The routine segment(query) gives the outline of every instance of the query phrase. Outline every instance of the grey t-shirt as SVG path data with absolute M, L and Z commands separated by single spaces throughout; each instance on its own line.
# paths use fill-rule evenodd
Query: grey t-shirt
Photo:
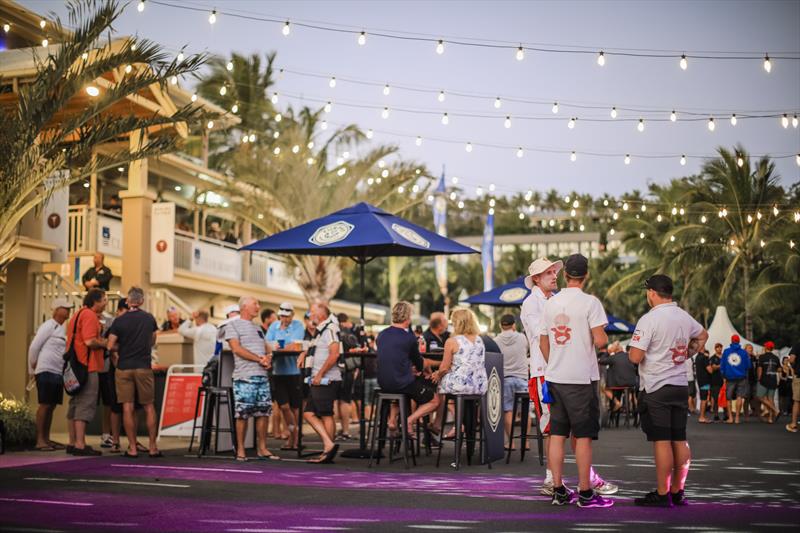
M 324 323 L 319 326 L 322 331 L 315 340 L 316 345 L 311 376 L 316 376 L 330 355 L 330 345 L 335 342 L 338 342 L 338 327 L 336 323 L 330 322 L 326 328 Z M 341 381 L 342 377 L 340 369 L 338 365 L 334 363 L 333 367 L 326 372 L 322 377 L 332 381 Z
M 527 381 L 529 372 L 528 351 L 529 344 L 525 335 L 519 332 L 508 330 L 501 333 L 494 338 L 503 355 L 504 377 L 516 377 Z
M 238 317 L 229 321 L 225 326 L 225 340 L 229 341 L 235 339 L 246 349 L 255 355 L 262 356 L 266 354 L 266 348 L 265 343 L 261 329 L 251 321 L 248 321 Z M 240 380 L 247 379 L 254 376 L 267 376 L 267 370 L 257 362 L 244 359 L 238 356 L 234 355 L 234 370 L 232 376 L 233 380 Z

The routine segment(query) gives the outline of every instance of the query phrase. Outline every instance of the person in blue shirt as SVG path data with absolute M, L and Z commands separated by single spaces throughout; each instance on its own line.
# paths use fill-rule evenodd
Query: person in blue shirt
M 726 397 L 728 401 L 727 412 L 728 418 L 726 422 L 740 424 L 740 418 L 739 399 L 746 400 L 748 396 L 748 372 L 751 366 L 750 356 L 740 344 L 740 339 L 738 335 L 732 335 L 730 346 L 724 350 L 721 359 L 720 371 L 726 382 Z
M 273 400 L 278 404 L 289 434 L 287 441 L 281 450 L 296 450 L 298 443 L 298 429 L 299 411 L 302 405 L 303 398 L 301 373 L 298 367 L 296 355 L 281 355 L 279 347 L 273 357 L 272 374 L 272 388 Z M 291 343 L 303 341 L 305 331 L 302 323 L 294 318 L 294 309 L 291 303 L 286 302 L 281 304 L 277 313 L 279 320 L 272 323 L 267 330 L 266 339 L 275 351 L 275 343 L 283 343 L 287 349 Z

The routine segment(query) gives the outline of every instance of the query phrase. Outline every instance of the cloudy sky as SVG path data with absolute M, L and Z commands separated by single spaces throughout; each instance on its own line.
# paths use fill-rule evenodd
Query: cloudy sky
M 399 144 L 403 157 L 423 162 L 437 174 L 445 165 L 448 177 L 457 176 L 469 194 L 494 182 L 499 193 L 553 188 L 598 194 L 645 188 L 650 181 L 660 182 L 698 170 L 704 157 L 714 153 L 716 147 L 741 143 L 750 153 L 789 156 L 776 161 L 784 186 L 800 180 L 795 154 L 800 153 L 800 128 L 792 128 L 791 115 L 800 112 L 800 60 L 773 59 L 771 74 L 764 71 L 762 59 L 712 61 L 691 56 L 732 53 L 800 57 L 800 1 L 721 2 L 427 2 L 171 1 L 200 11 L 183 10 L 149 1 L 141 14 L 133 3 L 116 26 L 120 32 L 147 36 L 176 51 L 185 44 L 189 52 L 208 51 L 216 54 L 277 52 L 278 65 L 287 70 L 274 88 L 280 95 L 279 105 L 320 107 L 331 100 L 330 124 L 355 123 L 374 132 L 373 142 Z M 514 57 L 519 42 L 531 47 L 559 49 L 585 47 L 589 54 L 526 52 L 522 62 Z M 65 13 L 62 1 L 22 0 L 35 11 Z M 790 125 L 784 130 L 778 118 L 741 118 L 735 127 L 729 122 L 732 115 L 789 113 Z M 379 32 L 444 40 L 444 54 L 436 54 L 434 42 L 380 38 Z M 612 55 L 613 50 L 668 52 L 670 58 L 647 58 Z M 299 27 L 298 22 L 367 33 L 365 46 L 357 43 L 358 34 Z M 283 23 L 235 18 L 232 14 L 294 21 L 289 36 L 282 35 Z M 451 44 L 455 40 L 500 44 L 510 48 L 491 48 Z M 680 69 L 678 58 L 684 51 L 689 58 L 687 70 Z M 597 64 L 597 50 L 607 51 L 605 67 Z M 219 11 L 216 23 L 210 26 L 207 18 L 214 7 Z M 678 121 L 669 122 L 670 110 L 678 110 Z M 707 121 L 715 116 L 716 131 L 709 131 Z M 611 106 L 619 108 L 617 120 L 611 120 Z M 644 132 L 637 131 L 638 119 L 645 118 Z M 679 165 L 681 153 L 689 155 L 686 166 Z M 568 128 L 569 117 L 578 117 L 574 128 Z M 499 110 L 493 106 L 497 95 L 503 100 Z M 328 86 L 331 75 L 337 78 L 335 89 Z M 560 102 L 558 114 L 551 113 L 555 101 Z M 505 117 L 511 116 L 511 128 L 504 127 Z M 382 94 L 385 83 L 390 85 L 389 96 Z M 384 106 L 389 108 L 388 118 L 381 117 Z M 631 154 L 630 164 L 624 164 L 624 154 Z M 439 90 L 446 92 L 444 102 L 439 101 Z M 440 123 L 446 111 L 450 124 Z

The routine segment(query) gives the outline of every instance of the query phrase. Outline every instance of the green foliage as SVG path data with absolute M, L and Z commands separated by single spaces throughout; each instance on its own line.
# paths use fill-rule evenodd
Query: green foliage
M 6 436 L 6 444 L 10 447 L 27 447 L 33 444 L 36 439 L 36 430 L 34 418 L 29 406 L 26 402 L 21 401 L 11 398 L 7 398 L 0 392 L 0 418 L 5 426 Z

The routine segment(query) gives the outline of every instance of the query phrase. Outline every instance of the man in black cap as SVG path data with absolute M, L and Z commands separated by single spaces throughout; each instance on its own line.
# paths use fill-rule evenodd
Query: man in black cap
M 639 320 L 631 340 L 629 356 L 631 362 L 639 365 L 641 426 L 647 436 L 647 440 L 653 442 L 657 479 L 657 489 L 634 500 L 635 505 L 653 507 L 669 507 L 687 504 L 684 495 L 684 486 L 690 465 L 691 455 L 686 436 L 688 383 L 684 364 L 691 364 L 691 355 L 705 346 L 709 334 L 702 326 L 672 300 L 673 282 L 668 276 L 658 274 L 649 278 L 645 283 L 647 301 L 652 309 Z
M 593 489 L 590 477 L 592 458 L 592 441 L 599 437 L 599 368 L 595 349 L 604 349 L 609 341 L 604 329 L 607 323 L 607 317 L 600 300 L 582 291 L 588 276 L 588 259 L 580 254 L 573 254 L 565 261 L 564 272 L 567 287 L 545 302 L 539 329 L 540 347 L 546 363 L 545 378 L 550 398 L 550 428 L 549 461 L 553 476 L 554 493 L 552 501 L 553 505 L 565 505 L 575 501 L 575 494 L 564 486 L 562 478 L 565 441 L 572 435 L 576 438 L 574 448 L 579 480 L 577 505 L 586 508 L 605 508 L 613 506 L 613 501 L 602 496 Z

